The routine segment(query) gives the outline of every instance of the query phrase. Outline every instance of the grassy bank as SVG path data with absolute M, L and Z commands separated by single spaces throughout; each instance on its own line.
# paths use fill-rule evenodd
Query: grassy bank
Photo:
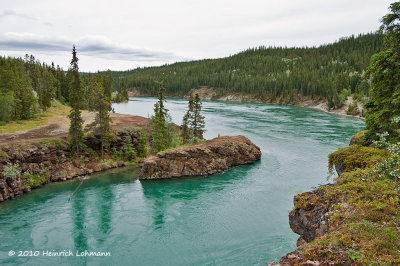
M 373 265 L 383 264 L 390 265 L 396 265 L 400 263 L 400 207 L 400 145 L 394 144 L 385 149 L 379 149 L 354 145 L 341 149 L 330 155 L 330 167 L 336 166 L 341 174 L 336 180 L 335 184 L 330 186 L 323 186 L 318 189 L 323 194 L 323 199 L 320 205 L 327 209 L 329 232 L 298 249 L 299 258 L 293 264 L 300 264 L 307 261 L 317 261 L 323 264 L 343 264 L 352 265 L 356 264 Z M 306 210 L 310 209 L 313 203 L 308 193 L 303 193 L 296 198 L 295 208 Z
M 7 133 L 14 133 L 20 131 L 24 131 L 47 125 L 48 124 L 53 121 L 55 117 L 60 118 L 66 118 L 70 111 L 70 107 L 62 104 L 58 102 L 53 102 L 51 107 L 45 111 L 37 115 L 33 118 L 28 120 L 24 120 L 12 121 L 0 125 L 0 134 Z

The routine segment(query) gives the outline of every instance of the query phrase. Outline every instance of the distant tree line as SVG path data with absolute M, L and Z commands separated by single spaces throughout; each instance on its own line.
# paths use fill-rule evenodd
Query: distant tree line
M 120 72 L 112 72 L 115 79 L 114 85 L 118 91 L 123 88 L 136 88 L 141 92 L 156 96 L 158 91 L 159 84 L 163 83 L 168 89 L 169 94 L 180 96 L 187 94 L 191 88 L 206 86 L 212 87 L 217 90 L 218 96 L 233 93 L 253 94 L 264 100 L 294 102 L 298 96 L 305 96 L 328 99 L 331 109 L 342 105 L 347 95 L 353 93 L 360 97 L 368 94 L 369 86 L 368 81 L 362 79 L 363 73 L 368 66 L 372 55 L 380 51 L 383 46 L 383 35 L 379 33 L 360 35 L 343 38 L 332 44 L 311 48 L 258 47 L 225 58 L 176 63 L 159 67 L 149 67 Z

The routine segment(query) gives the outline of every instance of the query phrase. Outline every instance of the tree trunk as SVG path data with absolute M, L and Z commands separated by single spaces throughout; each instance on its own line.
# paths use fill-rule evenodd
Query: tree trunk
M 101 140 L 101 151 L 102 161 L 104 158 L 104 153 L 103 148 L 104 144 L 103 146 L 103 140 Z

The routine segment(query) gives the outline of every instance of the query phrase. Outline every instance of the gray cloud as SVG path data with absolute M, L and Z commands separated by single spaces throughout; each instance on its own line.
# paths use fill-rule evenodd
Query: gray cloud
M 8 33 L 4 34 L 0 34 L 0 49 L 18 51 L 16 50 L 48 52 L 70 52 L 74 43 L 79 54 L 81 54 L 100 57 L 108 59 L 132 61 L 161 61 L 186 60 L 171 53 L 147 50 L 130 47 L 129 45 L 116 43 L 112 42 L 104 36 L 88 36 L 81 38 L 74 42 L 65 37 L 60 37 L 46 36 L 27 33 Z
M 171 53 L 155 51 L 151 51 L 144 49 L 140 49 L 134 48 L 124 44 L 113 43 L 108 39 L 102 36 L 87 36 L 89 37 L 82 38 L 78 40 L 76 45 L 79 50 L 83 53 L 90 55 L 96 55 L 115 59 L 133 61 L 135 60 L 140 61 L 155 61 L 172 60 L 179 58 Z
M 17 24 L 21 23 L 21 20 L 24 20 L 28 25 L 32 25 L 32 23 L 36 23 L 39 27 L 44 26 L 48 28 L 53 26 L 53 24 L 49 22 L 44 21 L 40 21 L 37 17 L 23 13 L 19 13 L 13 10 L 9 9 L 0 13 L 0 20 L 4 23 L 17 23 Z
M 261 45 L 300 46 L 313 46 L 332 42 L 343 36 L 374 31 L 380 26 L 379 19 L 388 12 L 388 6 L 394 0 L 343 0 L 329 1 L 307 0 L 283 0 L 277 1 L 255 0 L 241 1 L 223 0 L 187 1 L 179 0 L 161 1 L 157 0 L 137 1 L 115 0 L 112 5 L 104 1 L 89 1 L 75 0 L 50 2 L 43 0 L 28 1 L 0 0 L 0 55 L 22 56 L 26 53 L 31 53 L 41 60 L 59 62 L 65 66 L 69 64 L 72 44 L 76 45 L 83 70 L 111 69 L 128 69 L 185 60 L 189 57 L 198 59 L 223 57 L 243 50 L 247 48 Z
M 6 10 L 1 13 L 0 14 L 0 18 L 10 17 L 14 17 L 27 19 L 30 20 L 37 20 L 36 18 L 26 14 L 20 13 L 15 12 L 17 11 L 11 10 Z

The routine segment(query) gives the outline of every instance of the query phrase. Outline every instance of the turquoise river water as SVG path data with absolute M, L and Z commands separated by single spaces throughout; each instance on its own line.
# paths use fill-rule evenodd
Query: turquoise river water
M 293 195 L 327 182 L 328 153 L 347 145 L 352 135 L 364 127 L 364 121 L 340 117 L 300 107 L 245 103 L 233 103 L 210 101 L 203 103 L 207 131 L 204 137 L 213 138 L 219 135 L 245 135 L 262 149 L 262 159 L 255 164 L 239 167 L 211 177 L 140 182 L 137 178 L 138 169 L 126 168 L 95 175 L 84 181 L 73 197 L 69 197 L 81 182 L 80 180 L 51 184 L 20 197 L 0 204 L 0 265 L 264 265 L 295 249 L 297 236 L 289 229 L 288 214 L 293 206 Z M 146 116 L 151 115 L 155 98 L 132 98 L 130 102 L 112 105 L 116 112 Z M 167 102 L 173 121 L 180 124 L 187 104 L 186 100 L 170 98 Z M 89 252 L 104 252 L 102 257 L 85 255 L 85 250 Z

